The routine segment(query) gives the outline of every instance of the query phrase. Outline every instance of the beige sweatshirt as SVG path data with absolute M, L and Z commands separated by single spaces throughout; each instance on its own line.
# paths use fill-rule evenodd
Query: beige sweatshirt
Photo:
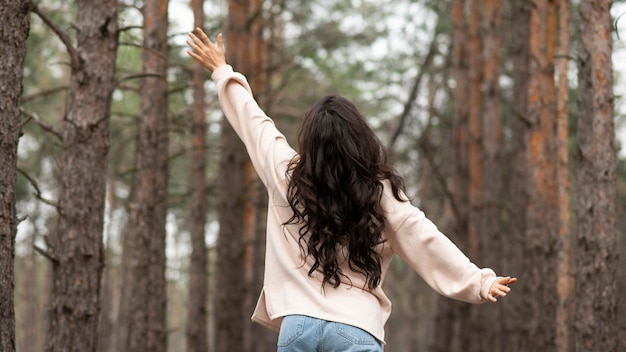
M 286 199 L 287 182 L 286 177 L 287 165 L 296 154 L 270 118 L 259 107 L 244 76 L 233 71 L 232 66 L 224 65 L 213 71 L 212 78 L 216 83 L 221 106 L 226 117 L 245 145 L 255 169 L 267 189 L 269 197 L 267 223 L 264 283 L 252 320 L 274 330 L 279 330 L 283 315 L 298 314 L 348 324 L 364 329 L 384 343 L 384 326 L 391 312 L 391 303 L 380 285 L 371 291 L 367 290 L 363 276 L 351 271 L 345 262 L 341 266 L 343 272 L 351 280 L 335 288 L 329 285 L 323 291 L 321 285 L 323 275 L 318 271 L 311 277 L 308 273 L 311 263 L 303 261 L 298 243 L 298 227 L 293 225 L 282 225 L 293 215 Z M 492 269 L 479 269 L 417 208 L 410 203 L 396 200 L 391 191 L 390 185 L 386 184 L 382 201 L 386 216 L 386 229 L 383 235 L 387 241 L 379 247 L 382 258 L 382 282 L 394 254 L 400 256 L 437 292 L 448 297 L 471 303 L 481 303 L 486 300 L 489 289 L 497 278 Z

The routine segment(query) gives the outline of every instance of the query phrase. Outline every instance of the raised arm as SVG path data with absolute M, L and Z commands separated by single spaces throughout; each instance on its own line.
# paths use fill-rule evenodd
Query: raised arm
M 188 44 L 192 50 L 187 51 L 190 56 L 200 62 L 204 67 L 213 72 L 211 76 L 216 83 L 221 108 L 232 127 L 245 145 L 255 170 L 265 185 L 273 189 L 278 183 L 284 183 L 287 165 L 296 153 L 288 144 L 285 138 L 277 129 L 273 120 L 266 115 L 255 100 L 245 76 L 234 71 L 230 65 L 226 64 L 221 34 L 217 35 L 217 43 L 213 44 L 201 29 L 197 27 L 196 34 L 189 32 Z

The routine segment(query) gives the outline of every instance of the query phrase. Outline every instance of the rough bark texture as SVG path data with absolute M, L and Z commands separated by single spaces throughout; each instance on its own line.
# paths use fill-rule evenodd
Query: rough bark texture
M 570 211 L 569 168 L 569 154 L 568 150 L 569 142 L 568 130 L 569 126 L 569 82 L 567 78 L 570 58 L 569 51 L 569 0 L 559 0 L 558 4 L 559 10 L 558 35 L 557 70 L 557 157 L 558 161 L 556 171 L 557 175 L 559 223 L 558 233 L 562 245 L 558 259 L 558 286 L 559 303 L 557 310 L 557 329 L 556 352 L 569 352 L 571 343 L 571 319 L 573 315 L 572 294 L 574 290 L 574 283 L 571 268 L 571 253 L 572 231 Z
M 204 87 L 204 83 L 207 77 L 206 69 L 198 62 L 193 60 L 192 82 L 193 96 L 191 129 L 192 143 L 192 167 L 190 172 L 189 189 L 191 196 L 190 223 L 190 230 L 192 251 L 190 261 L 189 276 L 189 291 L 187 325 L 186 335 L 188 352 L 203 352 L 208 350 L 207 329 L 207 297 L 208 293 L 207 266 L 207 250 L 205 242 L 205 228 L 208 210 L 206 173 L 207 145 L 206 139 L 207 125 L 205 118 L 204 104 L 206 93 Z M 204 28 L 203 0 L 191 0 L 191 7 L 194 14 L 194 27 Z
M 524 119 L 526 132 L 524 152 L 528 168 L 524 185 L 524 189 L 528 196 L 526 206 L 526 225 L 524 233 L 524 281 L 520 286 L 520 293 L 524 298 L 527 329 L 524 333 L 525 351 L 551 351 L 555 349 L 556 331 L 556 308 L 558 303 L 557 288 L 557 259 L 559 248 L 557 207 L 555 145 L 554 141 L 556 117 L 554 70 L 554 60 L 556 37 L 556 0 L 547 1 L 533 0 L 530 11 L 529 54 L 529 76 L 527 88 L 527 110 Z
M 578 179 L 577 213 L 578 221 L 576 268 L 576 295 L 574 351 L 617 351 L 618 338 L 616 321 L 617 317 L 616 266 L 617 261 L 615 215 L 616 167 L 615 133 L 613 118 L 614 109 L 611 30 L 610 1 L 602 0 L 583 0 L 580 4 L 580 29 L 581 44 L 578 56 L 579 85 L 578 150 L 580 160 L 577 171 Z
M 100 310 L 100 287 L 104 263 L 102 238 L 106 183 L 106 176 L 111 96 L 115 86 L 115 62 L 117 47 L 117 20 L 118 6 L 116 0 L 98 2 L 78 1 L 77 44 L 75 51 L 70 50 L 71 64 L 71 74 L 67 116 L 63 131 L 63 153 L 60 163 L 58 177 L 59 196 L 58 205 L 59 216 L 57 229 L 48 239 L 49 252 L 52 258 L 52 285 L 49 309 L 49 324 L 46 346 L 46 351 L 93 351 L 97 348 L 98 336 L 98 322 Z
M 26 41 L 29 31 L 30 1 L 1 0 L 0 5 L 0 50 L 3 58 L 0 70 L 0 134 L 0 190 L 0 351 L 12 352 L 16 350 L 15 335 L 14 280 L 14 269 L 15 239 L 17 228 L 16 201 L 15 184 L 16 186 L 17 154 L 18 143 L 21 131 L 20 110 L 20 99 L 22 95 L 22 82 L 24 63 L 26 52 Z
M 154 352 L 165 351 L 167 347 L 165 257 L 165 242 L 166 234 L 165 223 L 167 210 L 168 148 L 167 113 L 167 63 L 168 52 L 167 37 L 167 0 L 147 1 L 143 7 L 144 23 L 144 45 L 142 56 L 144 77 L 141 92 L 141 117 L 137 150 L 137 170 L 136 199 L 130 210 L 128 236 L 132 236 L 130 251 L 133 275 L 132 282 L 124 284 L 131 287 L 128 336 L 125 351 L 134 352 L 152 351 Z
M 216 325 L 216 352 L 244 351 L 245 347 L 244 332 L 250 320 L 245 308 L 244 247 L 244 230 L 242 218 L 247 200 L 245 178 L 246 166 L 249 161 L 246 150 L 225 117 L 222 122 L 220 169 L 218 179 L 220 192 L 219 199 L 219 219 L 220 227 L 217 246 L 217 265 L 215 306 L 220 308 L 215 311 Z M 238 71 L 246 74 L 248 70 L 249 48 L 249 16 L 250 0 L 228 0 L 228 14 L 225 38 L 228 45 L 226 61 Z

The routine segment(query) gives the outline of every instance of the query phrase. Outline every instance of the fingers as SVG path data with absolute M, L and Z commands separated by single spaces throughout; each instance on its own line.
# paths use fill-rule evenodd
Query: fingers
M 497 279 L 492 285 L 488 295 L 488 299 L 493 302 L 497 302 L 497 297 L 506 297 L 507 293 L 511 292 L 511 288 L 507 285 L 517 282 L 517 278 L 507 277 L 503 277 Z
M 200 27 L 196 27 L 196 32 L 197 32 L 199 36 L 206 45 L 212 44 L 211 40 L 208 37 L 205 33 Z
M 223 44 L 222 33 L 219 33 L 217 36 L 217 41 L 216 45 L 218 49 L 223 51 Z

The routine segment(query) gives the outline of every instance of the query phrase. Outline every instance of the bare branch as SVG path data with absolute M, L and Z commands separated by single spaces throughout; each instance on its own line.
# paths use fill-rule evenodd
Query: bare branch
M 37 92 L 27 96 L 23 96 L 20 103 L 24 103 L 32 101 L 46 96 L 54 94 L 58 92 L 67 90 L 68 86 L 65 85 L 61 86 L 54 87 Z
M 59 140 L 63 140 L 62 132 L 53 126 L 44 121 L 39 115 L 33 112 L 29 112 L 22 108 L 20 108 L 20 112 L 29 117 L 22 123 L 22 127 L 27 124 L 30 120 L 34 120 L 41 128 L 57 137 Z
M 60 39 L 63 43 L 67 49 L 71 60 L 72 67 L 77 67 L 80 62 L 78 54 L 71 42 L 71 40 L 67 34 L 53 22 L 53 21 L 48 15 L 41 11 L 37 5 L 33 3 L 32 11 L 39 16 L 42 20 Z
M 17 171 L 28 180 L 31 185 L 35 190 L 35 194 L 34 192 L 35 197 L 44 203 L 50 205 L 54 207 L 58 210 L 60 211 L 60 207 L 59 204 L 53 201 L 43 198 L 41 191 L 36 180 L 34 179 L 23 170 L 17 167 Z
M 144 27 L 140 26 L 125 26 L 127 27 L 122 27 L 118 29 L 118 31 L 119 33 L 130 30 L 137 29 L 141 29 Z
M 155 77 L 160 78 L 163 76 L 160 74 L 155 73 L 151 73 L 147 72 L 149 73 L 142 73 L 132 74 L 125 76 L 124 76 L 117 80 L 117 82 L 116 86 L 118 86 L 123 82 L 129 80 L 141 78 L 150 77 Z
M 24 215 L 24 216 L 19 217 L 16 219 L 18 224 L 24 221 L 28 218 L 28 215 Z
M 395 144 L 404 127 L 407 118 L 411 112 L 412 108 L 413 108 L 422 79 L 426 71 L 430 66 L 436 53 L 437 45 L 437 35 L 435 35 L 429 46 L 429 50 L 419 67 L 420 68 L 414 80 L 408 97 L 404 105 L 403 111 L 398 118 L 396 125 L 387 144 L 389 152 L 392 153 Z
M 51 261 L 55 263 L 57 263 L 59 262 L 57 258 L 55 257 L 50 253 L 44 249 L 36 245 L 33 245 L 33 249 L 40 254 Z

